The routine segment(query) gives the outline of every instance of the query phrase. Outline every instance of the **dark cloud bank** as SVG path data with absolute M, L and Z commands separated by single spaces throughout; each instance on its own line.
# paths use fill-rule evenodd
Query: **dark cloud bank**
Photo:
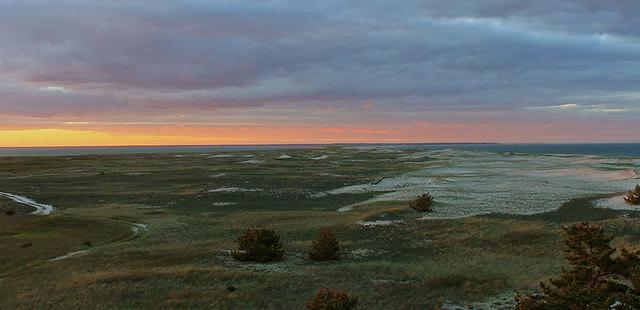
M 552 1 L 444 1 L 148 1 L 79 1 L 0 1 L 0 106 L 3 115 L 34 117 L 100 115 L 119 112 L 153 114 L 208 111 L 224 108 L 244 108 L 248 113 L 257 106 L 309 108 L 320 104 L 340 106 L 372 101 L 379 107 L 401 112 L 440 111 L 475 111 L 506 113 L 564 114 L 597 115 L 602 119 L 640 116 L 640 4 L 634 0 L 605 1 L 591 0 Z M 445 118 L 452 114 L 440 113 L 438 117 Z

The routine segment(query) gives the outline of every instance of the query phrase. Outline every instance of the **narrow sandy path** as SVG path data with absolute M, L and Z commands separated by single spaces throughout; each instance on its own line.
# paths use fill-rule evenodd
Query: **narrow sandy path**
M 9 193 L 4 192 L 0 192 L 0 197 L 4 197 L 12 200 L 17 203 L 24 204 L 32 207 L 36 209 L 35 211 L 31 212 L 31 214 L 38 215 L 48 215 L 56 209 L 52 205 L 42 204 L 37 202 L 29 198 Z
M 131 228 L 132 233 L 130 236 L 109 242 L 105 244 L 89 249 L 81 250 L 72 252 L 56 257 L 49 259 L 49 261 L 57 261 L 84 255 L 89 254 L 97 250 L 116 243 L 130 241 L 137 238 L 143 232 L 148 232 L 148 225 L 140 223 L 136 223 L 123 221 L 125 223 L 132 225 Z
M 82 256 L 94 253 L 99 250 L 105 250 L 112 246 L 125 242 L 129 242 L 141 236 L 140 235 L 149 231 L 148 225 L 146 224 L 123 221 L 118 221 L 129 225 L 132 233 L 129 235 L 106 243 L 92 248 L 74 251 L 58 256 L 32 262 L 24 266 L 19 267 L 9 272 L 0 273 L 0 282 L 1 282 L 8 277 L 21 271 L 37 266 L 41 265 L 47 262 L 54 262 Z

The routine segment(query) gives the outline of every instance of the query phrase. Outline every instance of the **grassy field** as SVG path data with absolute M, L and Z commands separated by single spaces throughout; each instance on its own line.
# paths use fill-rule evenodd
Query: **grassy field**
M 284 151 L 234 152 L 219 154 L 181 154 L 0 158 L 0 191 L 22 195 L 55 206 L 56 210 L 49 216 L 30 215 L 27 207 L 0 197 L 0 305 L 8 309 L 137 308 L 300 309 L 319 287 L 343 289 L 358 296 L 363 309 L 429 309 L 440 297 L 456 305 L 507 307 L 514 293 L 534 290 L 538 283 L 557 273 L 563 263 L 561 225 L 581 221 L 600 222 L 619 245 L 636 245 L 640 239 L 639 212 L 593 208 L 592 201 L 614 193 L 600 192 L 568 201 L 555 211 L 531 215 L 490 214 L 456 219 L 418 219 L 422 215 L 407 208 L 406 201 L 371 202 L 358 205 L 348 212 L 337 212 L 340 208 L 373 198 L 380 193 L 360 193 L 326 194 L 329 190 L 354 185 L 378 182 L 382 179 L 442 163 L 423 158 L 398 160 L 398 154 L 388 151 L 331 147 L 325 148 L 285 151 L 292 158 L 278 159 Z M 263 264 L 235 262 L 229 254 L 238 233 L 251 226 L 265 226 L 279 231 L 286 249 L 286 258 L 283 262 Z M 321 227 L 331 227 L 343 244 L 342 260 L 331 263 L 314 263 L 305 259 L 310 242 Z M 365 227 L 357 223 L 371 220 L 396 220 L 405 222 L 396 225 Z M 4 215 L 7 210 L 15 210 L 15 216 Z

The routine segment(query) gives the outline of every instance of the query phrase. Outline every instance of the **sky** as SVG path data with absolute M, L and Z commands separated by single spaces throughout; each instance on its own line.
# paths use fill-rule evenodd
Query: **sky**
M 425 142 L 579 143 L 584 142 L 640 142 L 640 3 L 636 0 L 531 0 L 331 1 L 172 1 L 0 0 L 0 146 L 158 145 L 394 142 Z

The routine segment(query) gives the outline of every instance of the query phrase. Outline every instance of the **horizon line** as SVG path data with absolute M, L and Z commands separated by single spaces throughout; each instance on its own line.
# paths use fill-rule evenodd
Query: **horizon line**
M 355 145 L 585 145 L 608 144 L 640 144 L 640 142 L 569 142 L 565 143 L 553 142 L 511 142 L 507 143 L 497 142 L 405 142 L 407 143 L 399 142 L 336 142 L 332 143 L 258 143 L 236 144 L 160 144 L 156 145 L 152 144 L 148 145 L 84 145 L 48 146 L 44 145 L 40 146 L 0 146 L 0 149 L 10 149 L 63 148 L 119 148 L 172 147 L 222 147 L 245 146 L 332 146 Z

